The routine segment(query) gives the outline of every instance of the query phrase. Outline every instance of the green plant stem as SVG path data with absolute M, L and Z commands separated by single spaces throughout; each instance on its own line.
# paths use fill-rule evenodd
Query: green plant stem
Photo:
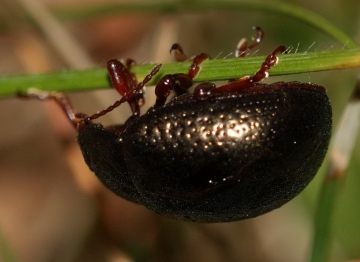
M 312 262 L 325 262 L 329 260 L 331 248 L 332 239 L 331 232 L 332 221 L 334 208 L 338 195 L 341 190 L 342 183 L 340 182 L 343 180 L 333 179 L 325 179 L 321 188 L 319 202 L 316 211 L 314 227 L 315 229 L 313 240 L 312 249 L 310 260 Z
M 106 70 L 102 68 L 98 69 L 75 71 L 64 71 L 41 74 L 1 76 L 0 81 L 0 97 L 7 97 L 16 95 L 19 92 L 25 92 L 29 88 L 36 88 L 41 90 L 50 91 L 69 92 L 101 89 L 110 87 Z M 280 62 L 269 71 L 271 76 L 279 75 L 292 74 L 329 70 L 334 70 L 346 68 L 360 67 L 360 48 L 349 49 L 334 51 L 310 53 L 303 53 L 280 55 Z M 202 65 L 202 69 L 198 76 L 194 79 L 195 82 L 225 80 L 239 78 L 246 75 L 251 75 L 259 69 L 261 64 L 265 59 L 264 55 L 256 57 L 217 59 L 205 61 Z M 184 62 L 182 63 L 168 63 L 163 65 L 160 71 L 152 80 L 149 85 L 154 84 L 158 81 L 160 77 L 167 74 L 182 73 L 187 73 L 191 62 Z M 132 70 L 140 81 L 150 72 L 154 65 L 145 64 L 133 66 Z
M 160 2 L 162 1 L 153 2 L 111 4 L 91 6 L 83 6 L 80 8 L 73 8 L 70 10 L 62 10 L 55 12 L 59 18 L 66 19 L 81 19 L 98 16 L 103 16 L 109 14 L 128 13 L 132 12 L 147 13 L 152 13 L 156 12 L 167 13 L 196 12 L 201 12 L 215 10 L 233 11 L 250 10 L 260 11 L 284 15 L 305 22 L 311 26 L 318 29 L 335 39 L 341 42 L 348 48 L 353 48 L 358 45 L 348 36 L 327 20 L 317 14 L 293 4 L 283 1 L 246 0 L 240 1 L 199 1 L 172 1 Z
M 4 233 L 2 229 L 0 229 L 0 261 L 7 262 L 15 262 L 19 261 L 16 256 L 15 253 L 8 240 L 4 235 Z

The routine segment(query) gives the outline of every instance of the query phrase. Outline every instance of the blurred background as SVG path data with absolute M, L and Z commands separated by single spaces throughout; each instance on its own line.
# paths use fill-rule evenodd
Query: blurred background
M 289 203 L 277 210 L 253 219 L 229 223 L 201 224 L 171 220 L 157 215 L 141 206 L 131 203 L 116 196 L 101 185 L 84 163 L 75 140 L 76 134 L 59 109 L 54 104 L 20 100 L 16 98 L 0 99 L 0 251 L 8 261 L 53 261 L 57 262 L 78 261 L 256 261 L 306 261 L 309 255 L 312 239 L 314 214 L 323 172 L 319 174 L 305 191 Z M 343 45 L 301 22 L 288 17 L 254 10 L 221 11 L 217 10 L 173 13 L 158 13 L 144 12 L 90 15 L 79 17 L 75 13 L 99 5 L 104 6 L 122 2 L 119 0 L 0 0 L 0 75 L 41 73 L 50 71 L 102 67 L 112 58 L 133 58 L 138 64 L 173 61 L 168 50 L 173 43 L 180 42 L 189 57 L 203 51 L 214 57 L 232 56 L 238 41 L 243 37 L 251 38 L 254 34 L 252 26 L 261 26 L 265 33 L 265 38 L 254 52 L 258 55 L 266 55 L 279 45 L 292 46 L 299 52 L 342 49 Z M 360 175 L 359 140 L 334 214 L 332 261 L 343 261 L 360 259 Z M 356 81 L 358 69 L 330 71 L 272 78 L 268 81 L 288 80 L 309 81 L 325 86 L 333 105 L 335 125 Z M 349 0 L 318 1 L 294 0 L 292 2 L 319 14 L 328 19 L 359 42 L 360 38 L 360 2 Z M 118 95 L 110 89 L 103 91 L 70 94 L 72 101 L 78 111 L 91 114 L 111 104 Z M 125 105 L 100 121 L 105 124 L 120 123 L 126 120 L 130 112 Z M 148 87 L 146 97 L 148 107 L 153 103 L 152 87 Z M 139 4 L 151 1 L 137 0 Z

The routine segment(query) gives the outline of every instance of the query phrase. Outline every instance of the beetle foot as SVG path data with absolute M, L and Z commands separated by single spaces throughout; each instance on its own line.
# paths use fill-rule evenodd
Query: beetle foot
M 54 100 L 60 107 L 66 115 L 75 128 L 78 128 L 78 124 L 83 121 L 86 116 L 85 114 L 81 113 L 75 113 L 75 110 L 74 110 L 68 97 L 64 93 L 58 92 L 51 92 L 41 90 L 34 88 L 29 88 L 26 93 L 18 92 L 18 97 L 26 99 L 35 99 L 43 101 L 50 100 Z
M 256 30 L 257 33 L 255 38 L 253 38 L 252 42 L 249 46 L 247 43 L 247 39 L 246 38 L 242 38 L 239 42 L 237 46 L 237 48 L 235 52 L 235 57 L 244 57 L 248 51 L 256 47 L 262 40 L 264 36 L 264 33 L 260 27 L 258 27 L 254 26 L 252 29 Z

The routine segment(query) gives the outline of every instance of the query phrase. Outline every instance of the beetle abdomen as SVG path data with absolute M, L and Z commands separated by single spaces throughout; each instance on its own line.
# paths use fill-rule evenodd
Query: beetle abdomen
M 327 150 L 331 131 L 331 106 L 323 88 L 319 86 L 295 82 L 285 83 L 280 82 L 265 86 L 259 85 L 241 94 L 223 94 L 211 97 L 204 101 L 198 101 L 192 95 L 187 94 L 162 107 L 150 109 L 147 113 L 127 126 L 123 134 L 125 160 L 130 176 L 148 208 L 168 216 L 189 220 L 211 222 L 229 221 L 257 216 L 282 205 L 297 195 L 311 181 L 321 164 Z

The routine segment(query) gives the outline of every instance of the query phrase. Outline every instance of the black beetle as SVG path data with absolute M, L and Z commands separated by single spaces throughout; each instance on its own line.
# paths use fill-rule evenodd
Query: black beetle
M 177 96 L 169 102 L 165 102 L 171 90 L 187 89 L 192 83 L 192 77 L 184 74 L 167 75 L 162 78 L 156 87 L 157 103 L 143 115 L 139 116 L 139 109 L 142 99 L 142 88 L 159 70 L 161 65 L 156 66 L 143 82 L 137 84 L 125 66 L 116 60 L 111 60 L 108 64 L 109 75 L 114 87 L 124 96 L 108 108 L 89 117 L 71 112 L 64 96 L 50 94 L 40 99 L 55 99 L 62 107 L 79 131 L 77 139 L 88 166 L 108 188 L 121 197 L 143 205 L 160 214 L 174 218 L 202 222 L 226 222 L 254 217 L 279 207 L 299 194 L 313 178 L 322 163 L 328 147 L 332 123 L 332 114 L 330 102 L 323 87 L 311 83 L 289 82 L 279 82 L 267 85 L 256 83 L 267 76 L 267 72 L 277 61 L 276 53 L 286 51 L 282 45 L 268 56 L 258 72 L 251 77 L 244 77 L 217 88 L 212 83 L 203 83 L 196 87 L 194 93 L 185 93 Z M 105 128 L 100 124 L 94 124 L 93 120 L 105 114 L 124 102 L 128 102 L 134 114 L 124 124 Z M 198 70 L 199 61 L 195 59 L 191 70 Z M 40 98 L 39 94 L 31 94 L 28 96 Z

